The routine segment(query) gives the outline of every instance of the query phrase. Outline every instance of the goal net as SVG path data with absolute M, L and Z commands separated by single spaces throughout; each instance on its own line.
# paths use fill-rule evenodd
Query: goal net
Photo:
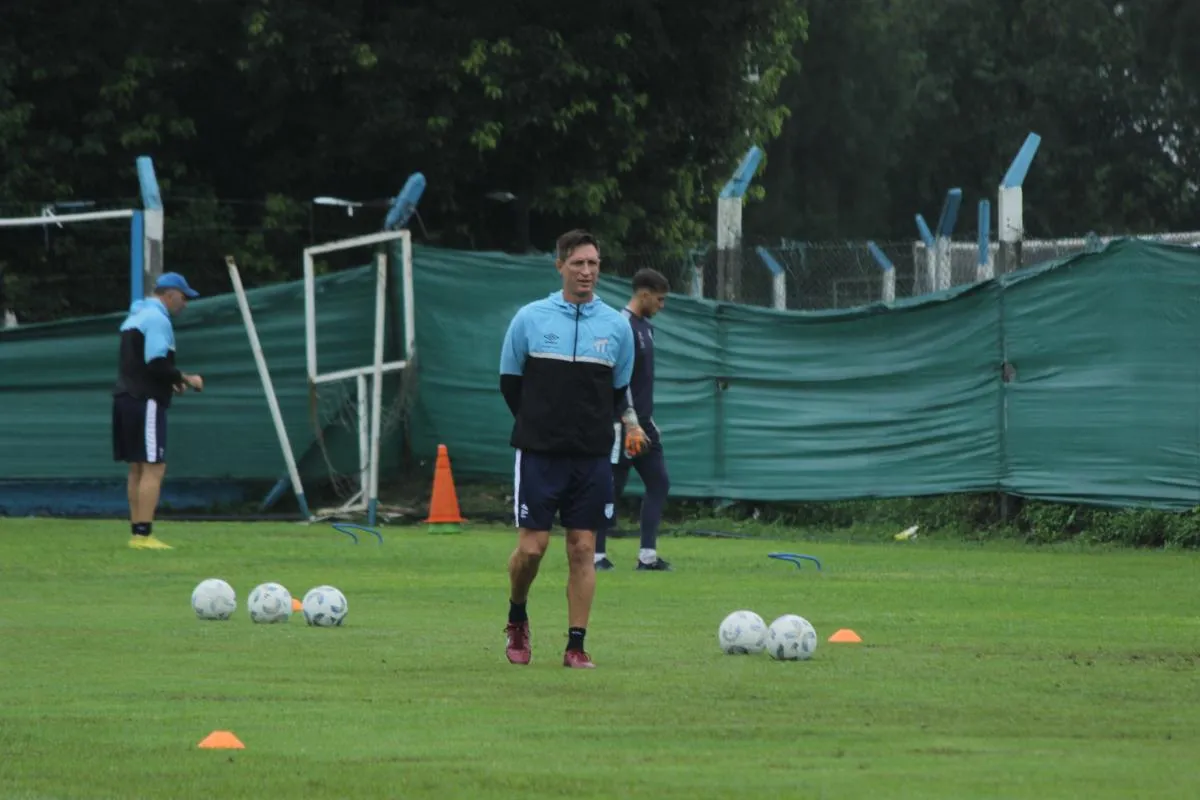
M 415 172 L 391 203 L 382 231 L 309 246 L 303 250 L 304 349 L 309 421 L 313 440 L 298 454 L 293 448 L 245 292 L 232 257 L 227 263 L 288 472 L 268 497 L 267 503 L 290 482 L 304 519 L 312 521 L 335 518 L 354 519 L 365 512 L 369 525 L 374 525 L 378 514 L 392 511 L 379 503 L 380 473 L 384 456 L 397 452 L 398 448 L 383 449 L 383 441 L 395 441 L 404 429 L 415 390 L 416 357 L 412 239 L 406 223 L 413 216 L 426 183 L 423 174 Z M 318 474 L 324 474 L 333 506 L 317 506 L 317 493 L 306 493 L 300 468 L 306 463 L 313 464 L 319 457 Z M 369 254 L 374 254 L 368 266 L 344 267 Z M 328 353 L 321 350 L 322 328 L 325 332 Z M 331 314 L 322 315 L 322 301 Z
M 394 510 L 379 505 L 379 483 L 382 441 L 395 441 L 405 422 L 413 394 L 416 357 L 411 236 L 407 228 L 319 244 L 304 249 L 305 334 L 310 423 L 328 478 L 328 486 L 337 503 L 313 510 L 314 519 L 353 518 L 365 512 L 369 523 L 374 525 L 377 515 Z M 338 369 L 322 369 L 318 323 L 317 260 L 320 256 L 347 251 L 374 251 L 374 312 L 362 308 L 362 315 L 372 313 L 372 362 Z M 400 330 L 390 322 L 396 314 L 389 312 L 390 282 L 394 267 L 399 267 Z

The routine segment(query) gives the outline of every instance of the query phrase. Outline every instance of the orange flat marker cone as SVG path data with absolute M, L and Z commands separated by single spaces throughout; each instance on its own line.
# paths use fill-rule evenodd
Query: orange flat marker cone
M 213 731 L 198 744 L 198 747 L 204 749 L 245 749 L 244 745 L 232 732 L 226 731 Z
M 828 641 L 834 643 L 858 643 L 862 642 L 861 637 L 851 629 L 840 629 L 830 636 Z
M 303 609 L 303 605 L 301 600 L 294 598 L 292 600 L 292 612 L 295 613 L 301 612 Z
M 429 516 L 424 522 L 435 527 L 438 532 L 457 532 L 459 523 L 467 522 L 461 515 L 447 448 L 444 444 L 439 444 L 435 470 Z

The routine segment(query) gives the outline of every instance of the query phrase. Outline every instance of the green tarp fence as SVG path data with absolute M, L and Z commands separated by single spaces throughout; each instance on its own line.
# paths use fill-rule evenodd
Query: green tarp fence
M 1114 505 L 1189 508 L 1200 503 L 1200 250 L 1121 239 L 1101 250 L 931 296 L 850 310 L 794 313 L 673 296 L 656 320 L 657 374 L 655 423 L 663 430 L 674 496 L 801 501 L 1000 490 L 1032 497 Z M 438 444 L 447 444 L 457 477 L 511 478 L 510 416 L 498 390 L 498 354 L 506 325 L 520 305 L 555 291 L 559 280 L 549 260 L 416 247 L 414 252 L 417 359 L 408 445 L 430 468 Z M 0 479 L 119 479 L 122 467 L 110 461 L 109 392 L 115 370 L 117 314 L 0 331 Z M 193 302 L 177 323 L 178 361 L 206 378 L 205 394 L 180 397 L 170 412 L 168 480 L 190 478 L 272 481 L 283 473 L 282 459 L 235 299 L 229 294 Z M 328 472 L 314 442 L 305 372 L 302 283 L 251 290 L 250 301 L 292 443 L 312 481 Z M 317 293 L 319 359 L 322 372 L 371 363 L 374 268 L 363 267 L 320 278 Z M 338 470 L 352 470 L 352 431 L 331 432 Z M 624 305 L 630 283 L 605 277 L 599 294 L 612 305 Z M 402 437 L 394 431 L 383 444 L 387 470 L 398 464 Z

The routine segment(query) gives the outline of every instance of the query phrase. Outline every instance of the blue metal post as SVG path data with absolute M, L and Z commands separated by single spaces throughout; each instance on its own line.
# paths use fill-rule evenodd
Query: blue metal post
M 925 246 L 932 251 L 935 246 L 935 240 L 933 235 L 922 215 L 918 213 L 915 217 L 916 225 L 921 239 Z
M 868 241 L 867 246 L 869 252 L 883 272 L 881 296 L 882 302 L 891 303 L 895 301 L 895 272 L 894 265 L 874 241 Z
M 951 241 L 962 198 L 962 189 L 953 187 L 947 193 L 940 213 L 936 235 L 934 266 L 935 290 L 940 291 L 950 288 L 953 282 Z
M 742 255 L 742 211 L 743 199 L 763 157 L 763 151 L 757 146 L 751 146 L 732 176 L 719 193 L 717 205 L 717 284 L 715 296 L 717 300 L 735 302 L 740 299 Z
M 986 199 L 981 199 L 978 204 L 978 247 L 977 280 L 986 280 L 992 277 L 992 265 L 990 255 L 990 202 Z
M 937 236 L 949 238 L 953 233 L 962 199 L 962 190 L 958 188 L 953 188 L 947 191 L 939 219 Z
M 131 304 L 145 297 L 144 285 L 145 265 L 144 217 L 142 210 L 135 210 L 131 219 L 131 235 L 130 278 Z
M 1021 244 L 1024 232 L 1023 219 L 1023 185 L 1041 140 L 1037 134 L 1031 132 L 1014 158 L 1000 185 L 998 193 L 998 233 L 999 248 L 996 271 L 1002 274 L 1019 268 L 1022 264 Z
M 164 209 L 152 159 L 148 156 L 140 156 L 135 160 L 142 200 L 142 231 L 140 247 L 142 251 L 142 270 L 143 280 L 139 291 L 143 290 L 163 272 L 163 243 L 165 224 Z M 141 299 L 146 295 L 142 292 L 134 299 Z
M 757 246 L 756 252 L 762 262 L 772 274 L 772 292 L 773 308 L 780 310 L 786 310 L 786 271 L 782 266 L 764 246 Z
M 1033 159 L 1040 145 L 1041 138 L 1038 134 L 1031 132 L 1014 158 L 1001 184 L 1002 188 L 1017 188 L 1022 186 L 1030 168 Z

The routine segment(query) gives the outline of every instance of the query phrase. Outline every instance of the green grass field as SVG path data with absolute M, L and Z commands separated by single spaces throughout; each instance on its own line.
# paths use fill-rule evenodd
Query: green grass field
M 438 537 L 414 528 L 386 528 L 382 547 L 368 536 L 357 546 L 327 525 L 159 523 L 157 532 L 175 551 L 127 550 L 127 525 L 0 518 L 0 683 L 0 798 L 470 797 L 475 798 L 590 797 L 1193 798 L 1200 794 L 1200 620 L 1196 605 L 1197 554 L 967 545 L 944 542 L 852 544 L 665 538 L 659 548 L 678 568 L 668 574 L 632 572 L 637 541 L 619 539 L 608 547 L 621 570 L 601 575 L 587 642 L 597 670 L 563 670 L 566 572 L 562 538 L 555 538 L 531 598 L 534 664 L 515 668 L 502 655 L 511 531 L 500 527 Z M 783 613 L 800 613 L 816 626 L 821 642 L 812 661 L 795 663 L 720 654 L 715 631 L 724 614 L 739 608 L 754 609 L 768 621 Z M 274 579 L 299 596 L 315 584 L 333 583 L 347 594 L 351 612 L 341 629 L 309 629 L 298 614 L 286 625 L 253 625 L 244 606 L 250 588 Z M 193 585 L 211 575 L 227 579 L 238 592 L 239 610 L 229 622 L 200 622 L 188 606 Z M 197 749 L 197 743 L 213 730 L 232 730 L 246 745 L 239 751 Z M 823 560 L 823 572 L 766 558 L 773 549 L 810 553 Z M 843 626 L 862 635 L 863 644 L 829 644 L 826 637 Z

